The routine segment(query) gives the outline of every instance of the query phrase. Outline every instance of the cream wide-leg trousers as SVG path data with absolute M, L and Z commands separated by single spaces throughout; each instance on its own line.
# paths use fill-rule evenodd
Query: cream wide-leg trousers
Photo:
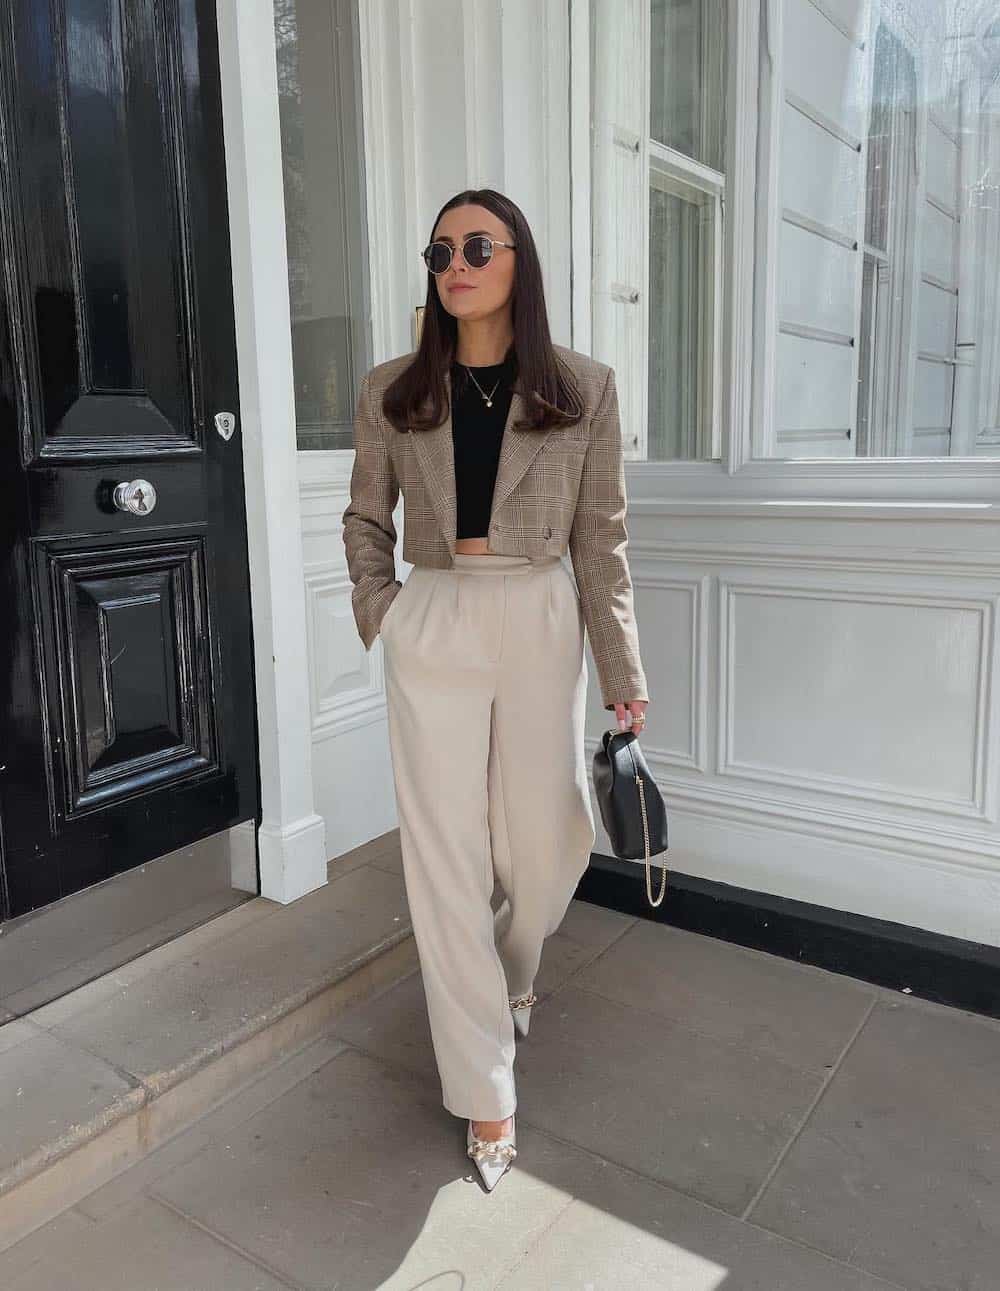
M 454 1115 L 479 1120 L 505 1120 L 517 1107 L 513 1069 L 515 1043 L 509 999 L 532 989 L 545 937 L 557 930 L 587 864 L 596 837 L 583 748 L 587 679 L 582 608 L 573 580 L 559 557 L 455 554 L 453 568 L 413 567 L 382 620 L 390 747 L 400 827 L 404 876 L 444 1104 Z M 505 899 L 494 917 L 490 901 L 498 878 Z

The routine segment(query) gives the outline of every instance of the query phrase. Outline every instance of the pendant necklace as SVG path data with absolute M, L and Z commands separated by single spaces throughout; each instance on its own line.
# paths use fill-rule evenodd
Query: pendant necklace
M 499 378 L 489 396 L 486 395 L 472 371 L 466 365 L 466 370 L 476 386 L 485 402 L 487 407 L 493 407 L 493 396 L 501 383 Z

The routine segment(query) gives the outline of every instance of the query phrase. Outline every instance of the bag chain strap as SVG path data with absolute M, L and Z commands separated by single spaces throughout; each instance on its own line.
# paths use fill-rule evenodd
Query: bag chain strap
M 661 883 L 659 896 L 654 900 L 652 893 L 649 829 L 644 794 L 644 783 L 638 769 L 630 743 L 628 747 L 629 755 L 633 763 L 633 768 L 640 801 L 644 837 L 645 859 L 645 871 L 647 898 L 652 907 L 656 908 L 661 904 L 665 894 L 668 871 L 665 862 L 661 862 Z
M 662 863 L 660 895 L 654 900 L 651 888 L 650 852 L 649 833 L 644 794 L 644 784 L 641 778 L 637 773 L 636 778 L 640 799 L 643 825 L 645 849 L 645 868 L 647 899 L 654 908 L 662 902 L 665 893 L 667 878 L 667 866 Z

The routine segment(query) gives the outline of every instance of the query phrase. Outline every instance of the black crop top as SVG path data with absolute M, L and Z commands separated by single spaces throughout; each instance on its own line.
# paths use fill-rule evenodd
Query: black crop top
M 470 368 L 486 395 L 492 395 L 492 407 L 488 407 L 465 365 L 454 361 L 451 366 L 452 410 L 452 431 L 455 467 L 458 539 L 487 536 L 504 428 L 510 407 L 517 368 L 515 351 L 512 346 L 501 364 Z

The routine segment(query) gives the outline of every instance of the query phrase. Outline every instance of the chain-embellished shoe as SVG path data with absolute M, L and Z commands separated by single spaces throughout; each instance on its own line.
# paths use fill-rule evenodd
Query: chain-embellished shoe
M 492 1190 L 501 1177 L 509 1168 L 517 1152 L 515 1142 L 515 1129 L 513 1125 L 510 1134 L 495 1140 L 485 1140 L 477 1138 L 473 1131 L 473 1123 L 470 1118 L 467 1129 L 467 1155 L 474 1160 L 487 1190 Z
M 509 1001 L 515 1026 L 519 1033 L 526 1037 L 528 1033 L 530 1020 L 530 1007 L 537 1002 L 537 996 L 531 992 L 515 997 L 509 997 Z

